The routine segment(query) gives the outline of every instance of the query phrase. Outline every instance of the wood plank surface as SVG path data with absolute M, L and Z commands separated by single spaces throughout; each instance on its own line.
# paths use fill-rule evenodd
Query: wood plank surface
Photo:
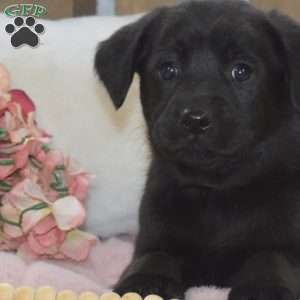
M 172 5 L 176 4 L 176 0 L 117 0 L 116 3 L 116 13 L 119 15 L 124 15 L 143 12 L 146 11 L 151 10 L 159 6 L 168 5 Z
M 276 8 L 285 13 L 293 17 L 299 21 L 300 21 L 300 0 L 253 0 L 253 3 L 258 7 L 265 10 L 268 10 Z

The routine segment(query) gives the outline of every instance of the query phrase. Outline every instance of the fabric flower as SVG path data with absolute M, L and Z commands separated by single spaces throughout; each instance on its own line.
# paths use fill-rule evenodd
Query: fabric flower
M 35 257 L 40 256 L 53 257 L 59 259 L 70 259 L 78 261 L 82 261 L 87 258 L 92 246 L 94 246 L 96 242 L 95 236 L 76 229 L 66 232 L 59 229 L 53 216 L 48 216 L 34 227 L 34 229 L 30 232 L 27 240 L 20 246 L 19 251 L 20 255 L 24 257 L 33 256 Z
M 83 224 L 86 214 L 83 206 L 78 199 L 73 196 L 67 196 L 62 198 L 61 198 L 54 202 L 52 206 L 52 212 L 55 219 L 58 227 L 62 230 L 66 231 L 77 227 Z
M 87 252 L 93 244 L 90 236 L 86 236 L 82 233 L 75 240 L 73 235 L 67 235 L 74 229 L 83 224 L 86 215 L 83 205 L 78 199 L 73 196 L 68 196 L 60 198 L 53 202 L 48 201 L 40 186 L 36 183 L 27 178 L 15 186 L 12 190 L 3 197 L 2 206 L 0 210 L 1 216 L 4 223 L 2 232 L 11 238 L 19 238 L 25 236 L 27 237 L 25 241 L 27 245 L 24 249 L 30 248 L 31 252 L 38 256 L 49 256 L 56 257 L 63 245 L 64 252 L 71 251 L 69 242 L 65 245 L 66 234 L 73 242 L 70 244 L 76 246 L 76 252 L 80 248 L 85 253 L 77 257 L 86 257 Z M 88 237 L 88 243 L 85 238 Z M 80 242 L 85 243 L 83 246 Z M 69 254 L 70 258 L 74 257 Z
M 9 82 L 1 81 L 8 78 L 0 63 L 0 199 L 1 203 L 0 210 L 0 250 L 17 250 L 20 255 L 34 258 L 43 257 L 59 259 L 71 259 L 79 261 L 86 259 L 95 241 L 95 237 L 77 229 L 84 223 L 86 215 L 84 204 L 88 191 L 91 178 L 90 174 L 81 169 L 77 162 L 66 156 L 60 151 L 50 148 L 51 136 L 46 132 L 38 127 L 35 117 L 35 105 L 25 92 L 18 90 L 9 91 Z
M 96 237 L 88 233 L 78 230 L 73 230 L 68 233 L 65 240 L 60 249 L 60 252 L 68 258 L 78 261 L 81 261 L 86 259 L 87 258 L 91 248 L 96 242 Z

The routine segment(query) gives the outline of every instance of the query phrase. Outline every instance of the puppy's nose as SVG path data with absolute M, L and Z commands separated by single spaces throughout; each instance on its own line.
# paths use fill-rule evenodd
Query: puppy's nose
M 195 111 L 185 110 L 184 111 L 181 118 L 181 124 L 184 129 L 189 132 L 193 134 L 200 134 L 205 132 L 211 125 L 211 123 L 207 113 L 200 110 Z

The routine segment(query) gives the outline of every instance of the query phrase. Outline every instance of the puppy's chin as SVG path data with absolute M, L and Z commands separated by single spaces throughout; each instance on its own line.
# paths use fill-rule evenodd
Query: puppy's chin
M 156 132 L 156 133 L 152 135 L 151 142 L 155 150 L 159 155 L 175 164 L 196 169 L 208 171 L 210 170 L 215 172 L 218 168 L 222 168 L 223 165 L 229 163 L 229 161 L 236 157 L 236 153 L 241 149 L 242 145 L 232 145 L 232 147 L 224 149 L 215 147 L 212 145 L 204 142 L 200 139 L 191 137 L 186 137 L 171 139 Z
M 172 153 L 170 151 L 168 152 L 171 158 L 177 163 L 186 167 L 197 168 L 208 170 L 213 170 L 221 163 L 223 159 L 221 158 L 219 154 L 198 143 L 193 143 L 191 144 L 185 145 L 180 148 Z
M 258 168 L 252 164 L 254 151 L 249 144 L 237 144 L 233 145 L 229 148 L 214 149 L 212 145 L 207 145 L 198 141 L 183 139 L 174 139 L 172 142 L 164 137 L 159 136 L 151 137 L 151 143 L 154 149 L 156 155 L 170 163 L 174 168 L 174 170 L 178 170 L 185 185 L 205 186 L 210 188 L 219 189 L 224 189 L 231 188 L 235 186 L 240 186 L 249 182 L 258 172 Z

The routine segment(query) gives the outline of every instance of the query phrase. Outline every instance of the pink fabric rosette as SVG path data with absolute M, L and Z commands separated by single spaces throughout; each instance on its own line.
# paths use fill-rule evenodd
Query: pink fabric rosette
M 87 196 L 91 175 L 83 170 L 76 162 L 50 146 L 51 136 L 43 130 L 38 127 L 35 117 L 35 105 L 27 95 L 21 90 L 10 90 L 9 75 L 4 66 L 0 64 L 0 195 L 1 199 L 0 214 L 0 250 L 17 250 L 20 255 L 37 258 L 42 257 L 81 261 L 86 259 L 97 238 L 90 234 L 82 231 L 77 228 L 84 223 L 86 214 L 84 203 Z

